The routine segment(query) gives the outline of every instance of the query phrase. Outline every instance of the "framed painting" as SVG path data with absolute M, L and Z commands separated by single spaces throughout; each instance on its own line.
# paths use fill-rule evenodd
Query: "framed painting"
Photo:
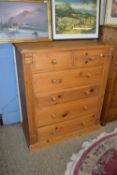
M 106 11 L 105 21 L 105 25 L 117 26 L 117 0 L 107 0 Z
M 53 39 L 79 39 L 94 38 L 98 38 L 99 24 L 99 4 L 100 4 L 99 0 L 52 0 L 52 25 L 53 35 Z
M 0 43 L 7 42 L 15 43 L 22 42 L 29 42 L 38 41 L 51 40 L 51 25 L 50 20 L 51 22 L 50 15 L 50 1 L 37 1 L 25 0 L 21 1 L 17 0 L 11 0 L 7 1 L 0 1 Z

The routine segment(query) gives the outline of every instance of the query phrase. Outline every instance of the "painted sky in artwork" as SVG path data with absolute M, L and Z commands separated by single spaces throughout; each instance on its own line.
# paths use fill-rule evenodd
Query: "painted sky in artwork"
M 30 11 L 31 11 L 35 9 L 36 7 L 37 9 L 37 3 L 32 3 L 18 2 L 0 2 L 0 16 L 3 15 L 1 16 L 6 16 L 11 17 L 9 16 L 14 16 L 18 15 L 18 14 L 23 12 L 24 10 L 27 11 L 25 10 Z M 40 6 L 41 8 L 41 5 Z
M 87 0 L 86 3 L 81 3 L 81 0 L 55 0 L 56 5 L 57 4 L 66 3 L 71 3 L 69 4 L 73 7 L 72 8 L 78 9 L 76 8 L 81 9 L 88 10 L 92 10 L 94 6 L 92 5 L 94 5 L 91 0 Z

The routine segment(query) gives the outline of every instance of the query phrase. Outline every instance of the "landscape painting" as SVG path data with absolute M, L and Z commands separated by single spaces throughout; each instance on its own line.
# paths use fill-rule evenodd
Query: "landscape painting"
M 49 24 L 48 9 L 48 3 L 46 2 L 41 1 L 35 2 L 36 1 L 31 2 L 30 0 L 30 2 L 8 1 L 0 2 L 0 42 L 16 42 L 42 40 L 48 40 L 49 38 L 49 29 L 48 22 Z
M 53 4 L 52 2 L 53 8 L 53 29 L 54 33 L 53 34 L 56 39 L 67 38 L 93 38 L 98 37 L 98 33 L 99 17 L 99 1 L 97 0 L 53 0 Z

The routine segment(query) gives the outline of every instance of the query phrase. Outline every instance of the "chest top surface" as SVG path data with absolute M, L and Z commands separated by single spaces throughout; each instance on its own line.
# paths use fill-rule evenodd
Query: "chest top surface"
M 37 52 L 41 50 L 42 51 L 46 50 L 50 50 L 50 49 L 54 51 L 59 50 L 66 50 L 70 49 L 68 50 L 82 49 L 95 48 L 99 47 L 97 48 L 102 48 L 107 46 L 108 48 L 109 44 L 104 44 L 104 43 L 97 40 L 76 40 L 74 41 L 54 41 L 42 42 L 38 43 L 40 42 L 32 43 L 23 43 L 15 44 L 15 47 L 22 53 L 33 52 Z

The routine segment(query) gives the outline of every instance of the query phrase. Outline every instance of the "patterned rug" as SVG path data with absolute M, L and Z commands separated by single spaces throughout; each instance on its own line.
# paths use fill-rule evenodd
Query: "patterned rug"
M 71 163 L 70 161 L 67 165 L 67 168 L 65 172 L 65 175 L 117 175 L 117 129 L 115 129 L 115 131 L 111 133 L 104 133 L 94 140 L 93 140 L 90 142 L 85 142 L 82 146 L 81 151 L 77 154 L 73 154 L 71 158 Z

